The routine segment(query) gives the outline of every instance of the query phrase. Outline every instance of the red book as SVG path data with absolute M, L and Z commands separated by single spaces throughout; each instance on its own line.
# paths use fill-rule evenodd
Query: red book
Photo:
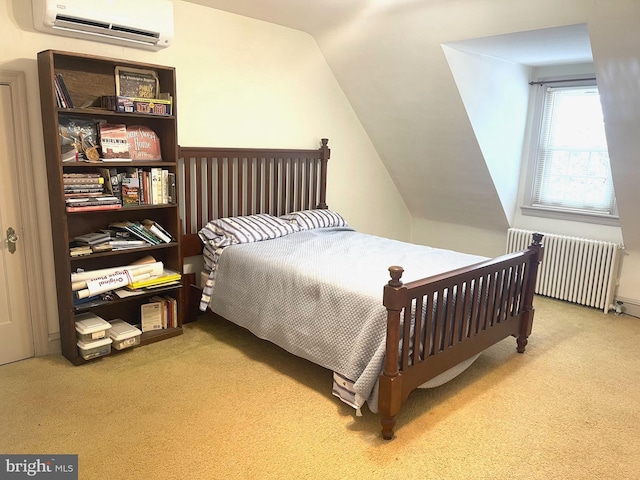
M 67 205 L 67 212 L 80 212 L 89 211 L 110 210 L 121 209 L 121 204 L 111 204 L 109 205 L 83 206 L 71 207 Z

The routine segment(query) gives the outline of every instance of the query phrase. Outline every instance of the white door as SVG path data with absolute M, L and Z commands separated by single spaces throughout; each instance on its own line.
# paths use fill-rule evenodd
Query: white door
M 0 365 L 34 356 L 34 340 L 30 315 L 25 246 L 19 237 L 23 235 L 22 220 L 20 216 L 20 194 L 16 161 L 19 157 L 16 151 L 16 142 L 11 88 L 0 83 Z M 12 236 L 9 228 L 15 232 Z

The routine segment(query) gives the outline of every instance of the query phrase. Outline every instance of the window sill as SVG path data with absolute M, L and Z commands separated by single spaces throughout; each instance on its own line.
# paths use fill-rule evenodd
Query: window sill
M 596 224 L 611 226 L 620 226 L 619 217 L 616 215 L 610 215 L 594 213 L 589 213 L 574 211 L 567 209 L 555 208 L 536 206 L 521 206 L 521 211 L 523 215 L 532 216 L 562 220 Z

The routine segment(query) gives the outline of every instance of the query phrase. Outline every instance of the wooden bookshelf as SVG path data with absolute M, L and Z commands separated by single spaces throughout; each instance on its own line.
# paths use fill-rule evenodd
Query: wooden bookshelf
M 172 296 L 178 301 L 177 327 L 142 333 L 140 346 L 182 334 L 183 294 L 179 286 L 148 292 L 138 296 L 103 301 L 90 304 L 74 305 L 74 295 L 70 281 L 72 272 L 125 266 L 149 254 L 170 270 L 182 271 L 180 239 L 179 208 L 175 197 L 172 203 L 148 204 L 111 210 L 67 213 L 65 200 L 63 174 L 94 171 L 98 168 L 114 168 L 118 170 L 134 167 L 145 169 L 160 167 L 176 175 L 178 153 L 176 111 L 176 70 L 170 67 L 61 51 L 48 50 L 37 53 L 42 117 L 48 181 L 58 307 L 62 353 L 68 360 L 77 365 L 86 362 L 80 355 L 76 344 L 75 315 L 81 312 L 92 311 L 106 320 L 120 318 L 132 324 L 140 324 L 140 305 L 159 293 Z M 162 161 L 105 162 L 91 163 L 70 161 L 62 163 L 62 144 L 59 132 L 60 123 L 70 118 L 147 127 L 159 136 Z M 70 241 L 76 236 L 108 227 L 110 223 L 128 220 L 137 221 L 150 218 L 162 225 L 174 238 L 173 242 L 127 250 L 104 252 L 78 257 L 70 257 Z M 97 98 L 116 95 L 115 67 L 122 67 L 154 71 L 158 76 L 160 92 L 170 94 L 172 98 L 172 110 L 170 115 L 117 112 L 95 107 Z M 63 79 L 75 108 L 65 108 L 57 102 L 55 78 L 59 73 Z

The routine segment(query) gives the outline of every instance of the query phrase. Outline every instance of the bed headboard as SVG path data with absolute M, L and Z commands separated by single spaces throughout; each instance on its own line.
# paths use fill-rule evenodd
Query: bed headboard
M 182 255 L 185 257 L 202 254 L 202 245 L 196 233 L 209 221 L 221 217 L 267 213 L 278 216 L 297 210 L 316 208 L 327 208 L 326 199 L 327 162 L 331 155 L 327 139 L 322 139 L 319 149 L 287 149 L 179 147 L 179 182 L 177 186 L 182 222 Z

